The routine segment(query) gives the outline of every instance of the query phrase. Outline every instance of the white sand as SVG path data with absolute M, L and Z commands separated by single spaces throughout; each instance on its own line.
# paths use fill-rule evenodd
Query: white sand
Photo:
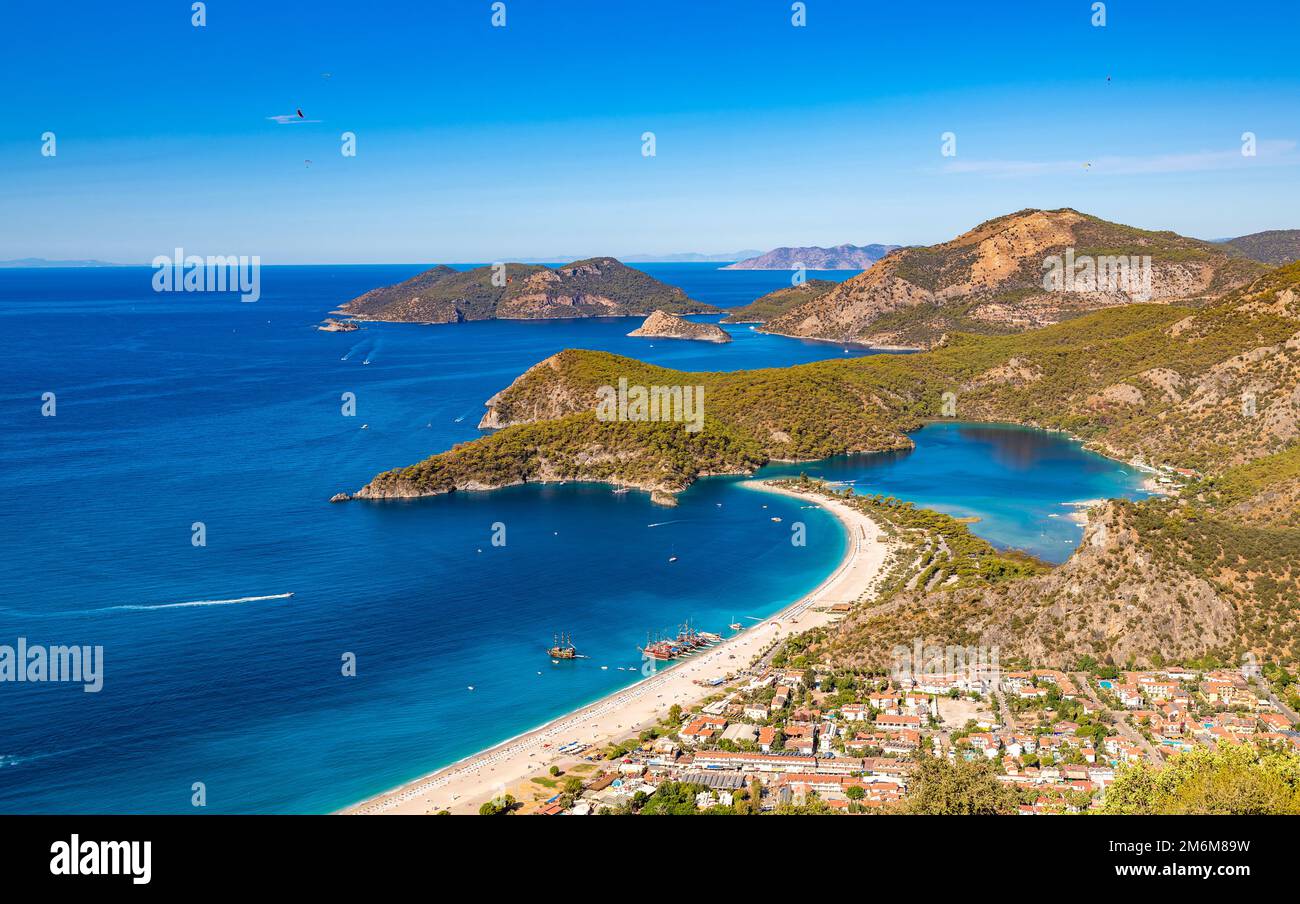
M 532 776 L 543 775 L 551 765 L 576 761 L 554 749 L 574 740 L 601 748 L 611 742 L 623 740 L 656 723 L 674 703 L 687 707 L 717 692 L 718 688 L 702 687 L 693 682 L 726 677 L 748 666 L 776 639 L 823 625 L 838 618 L 826 611 L 813 611 L 840 602 L 856 602 L 868 589 L 883 567 L 888 548 L 878 526 L 870 518 L 838 501 L 804 495 L 756 481 L 744 485 L 813 502 L 835 515 L 845 526 L 849 536 L 845 558 L 826 580 L 796 603 L 722 643 L 583 708 L 407 784 L 342 811 L 348 814 L 424 814 L 448 809 L 454 813 L 475 813 L 482 803 L 504 793 L 517 793 L 517 786 Z

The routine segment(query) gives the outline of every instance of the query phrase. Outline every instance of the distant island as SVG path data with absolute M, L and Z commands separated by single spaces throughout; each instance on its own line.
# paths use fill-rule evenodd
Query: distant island
M 732 342 L 731 336 L 724 330 L 714 324 L 689 321 L 663 311 L 654 311 L 640 327 L 626 335 L 634 337 L 644 337 L 682 339 L 721 343 Z
M 514 262 L 459 271 L 443 264 L 398 284 L 374 289 L 342 305 L 335 313 L 364 321 L 408 322 L 437 324 L 492 319 L 539 319 L 611 316 L 646 316 L 656 311 L 671 313 L 719 313 L 719 308 L 690 298 L 683 291 L 608 256 L 578 261 L 555 268 Z
M 843 244 L 829 248 L 815 246 L 799 247 L 780 247 L 721 268 L 729 270 L 785 270 L 802 268 L 817 270 L 865 269 L 901 246 L 878 244 L 859 246 Z
M 743 249 L 738 251 L 714 253 L 688 252 L 660 253 L 647 252 L 617 255 L 617 259 L 624 262 L 647 263 L 706 263 L 715 262 L 728 263 L 759 255 L 762 251 L 755 249 Z M 581 256 L 570 254 L 558 254 L 544 257 L 525 256 L 514 259 L 521 263 L 553 263 L 570 260 L 577 260 Z
M 739 251 L 711 254 L 707 253 L 689 252 L 662 254 L 652 254 L 648 253 L 628 255 L 621 259 L 636 262 L 686 263 L 697 262 L 732 262 L 759 255 L 761 251 L 754 249 L 744 249 Z
M 116 267 L 121 265 L 113 263 L 90 259 L 68 260 L 53 260 L 42 258 L 30 258 L 0 260 L 0 268 L 11 269 L 38 268 L 87 268 Z

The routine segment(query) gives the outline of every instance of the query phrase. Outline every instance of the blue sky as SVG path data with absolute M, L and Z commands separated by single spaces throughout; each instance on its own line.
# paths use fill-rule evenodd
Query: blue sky
M 1293 0 L 1202 1 L 1112 0 L 1105 28 L 1091 26 L 1091 0 L 927 3 L 807 0 L 807 27 L 792 27 L 790 0 L 667 2 L 506 0 L 507 27 L 491 27 L 491 0 L 285 4 L 210 0 L 206 28 L 191 27 L 189 3 L 17 2 L 0 7 L 0 258 L 33 256 L 143 263 L 178 246 L 197 254 L 261 254 L 264 263 L 481 261 L 570 255 L 732 251 L 788 244 L 941 242 L 983 220 L 1021 208 L 1070 206 L 1123 222 L 1211 238 L 1300 225 L 1300 21 Z M 282 125 L 266 118 L 299 109 L 312 121 Z M 339 154 L 344 131 L 357 134 L 357 156 Z M 942 157 L 940 135 L 957 135 L 957 157 Z M 1239 153 L 1246 130 L 1257 134 L 1258 156 Z M 45 131 L 57 135 L 57 157 L 40 156 Z M 656 157 L 640 154 L 644 131 L 656 133 Z

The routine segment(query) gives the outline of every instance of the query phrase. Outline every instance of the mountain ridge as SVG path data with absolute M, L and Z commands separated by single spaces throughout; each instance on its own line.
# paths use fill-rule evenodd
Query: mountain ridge
M 846 243 L 830 247 L 814 246 L 782 246 L 721 268 L 725 270 L 763 270 L 774 269 L 841 270 L 865 269 L 901 246 L 896 245 L 874 244 L 859 246 Z
M 1009 333 L 1050 325 L 1090 311 L 1142 301 L 1200 303 L 1247 282 L 1267 269 L 1229 246 L 1111 223 L 1069 208 L 1048 211 L 1029 209 L 991 219 L 943 244 L 902 248 L 826 294 L 765 324 L 763 330 L 794 337 L 856 342 L 884 348 L 929 348 L 942 343 L 948 333 Z M 1055 273 L 1071 267 L 1059 288 L 1045 286 L 1055 260 Z M 1080 274 L 1073 268 L 1086 262 L 1088 268 Z
M 340 306 L 335 312 L 363 321 L 446 323 L 492 319 L 540 319 L 606 316 L 647 316 L 658 309 L 670 313 L 717 313 L 719 309 L 688 297 L 685 292 L 608 256 L 577 261 L 554 268 L 513 262 L 458 271 L 446 265 L 436 266 L 398 284 L 376 288 Z
M 1224 243 L 1237 249 L 1250 258 L 1270 265 L 1279 266 L 1300 260 L 1300 229 L 1268 230 L 1226 240 Z

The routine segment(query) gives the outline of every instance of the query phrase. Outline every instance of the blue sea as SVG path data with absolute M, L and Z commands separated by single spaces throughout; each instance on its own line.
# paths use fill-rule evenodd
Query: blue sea
M 770 614 L 816 586 L 842 557 L 846 540 L 833 517 L 789 500 L 738 488 L 734 477 L 700 480 L 672 510 L 598 485 L 522 487 L 407 502 L 328 504 L 330 495 L 476 436 L 484 400 L 533 363 L 566 347 L 601 349 L 687 370 L 738 370 L 868 354 L 865 349 L 768 336 L 734 324 L 729 346 L 628 338 L 636 319 L 371 326 L 353 333 L 320 333 L 313 328 L 333 307 L 370 288 L 403 280 L 423 268 L 410 266 L 263 267 L 261 301 L 248 305 L 226 294 L 155 294 L 149 269 L 0 270 L 0 325 L 8 347 L 0 358 L 4 500 L 0 507 L 0 644 L 103 646 L 104 688 L 92 694 L 73 684 L 0 684 L 0 812 L 330 812 L 491 745 L 639 679 L 637 644 L 686 621 L 722 634 L 731 621 Z M 917 432 L 914 452 L 768 468 L 766 474 L 812 472 L 979 520 L 972 528 L 994 542 L 1062 561 L 1081 534 L 1062 502 L 1137 493 L 1139 475 L 1058 435 L 1003 427 L 945 423 Z M 719 271 L 716 264 L 637 265 L 704 301 L 731 307 L 788 283 L 788 272 Z M 588 659 L 553 666 L 545 651 L 555 632 L 568 632 Z M 807 524 L 807 546 L 791 545 L 789 524 Z M 357 417 L 343 417 L 341 395 L 356 396 Z M 56 416 L 42 417 L 43 394 L 55 393 Z M 206 809 L 190 805 L 198 781 L 206 787 Z M 204 526 L 206 546 L 192 544 L 196 522 Z M 505 525 L 505 546 L 491 543 L 497 525 Z M 342 674 L 347 655 L 355 656 L 356 676 Z

